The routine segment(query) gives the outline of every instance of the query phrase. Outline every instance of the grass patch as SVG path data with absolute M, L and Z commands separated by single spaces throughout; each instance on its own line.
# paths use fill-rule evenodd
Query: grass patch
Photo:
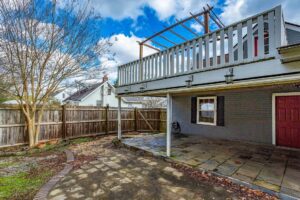
M 73 144 L 78 144 L 86 142 L 91 142 L 89 141 L 95 140 L 91 137 L 86 137 L 84 138 L 79 138 L 70 140 L 70 143 Z
M 2 162 L 4 163 L 0 163 L 0 170 L 2 168 L 6 168 L 12 166 L 16 164 L 16 162 Z
M 34 148 L 29 150 L 28 152 L 29 153 L 24 155 L 34 155 L 39 154 L 45 152 L 61 152 L 65 150 L 67 148 L 68 144 L 69 143 L 63 142 L 61 142 L 57 144 L 46 144 L 46 146 L 45 147 L 40 149 L 41 148 Z
M 21 172 L 17 174 L 12 176 L 0 177 L 0 199 L 28 199 L 32 198 L 34 193 L 44 184 L 46 180 L 54 174 L 51 170 L 46 170 L 33 176 L 28 173 L 30 172 Z

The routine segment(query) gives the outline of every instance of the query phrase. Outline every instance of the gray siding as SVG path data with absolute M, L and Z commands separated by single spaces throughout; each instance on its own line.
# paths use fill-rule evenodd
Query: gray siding
M 287 38 L 288 42 L 288 44 L 296 44 L 300 42 L 300 32 L 294 30 L 288 29 L 286 29 Z
M 182 133 L 189 134 L 195 134 L 207 137 L 235 140 L 249 141 L 254 142 L 272 144 L 272 93 L 295 91 L 300 91 L 300 90 L 293 87 L 289 88 L 281 89 L 269 89 L 250 91 L 229 92 L 217 93 L 209 93 L 206 95 L 198 94 L 187 96 L 173 97 L 173 109 L 172 120 L 180 122 Z M 194 124 L 191 123 L 191 96 L 212 96 L 225 96 L 225 126 L 217 126 Z

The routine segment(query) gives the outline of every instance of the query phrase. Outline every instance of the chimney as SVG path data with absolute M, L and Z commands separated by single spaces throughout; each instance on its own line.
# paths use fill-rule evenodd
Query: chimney
M 108 76 L 105 74 L 103 77 L 103 82 L 109 81 L 108 80 Z

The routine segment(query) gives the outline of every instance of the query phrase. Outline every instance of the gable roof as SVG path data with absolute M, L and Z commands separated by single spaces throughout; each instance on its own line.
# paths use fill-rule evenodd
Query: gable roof
M 91 85 L 80 90 L 71 95 L 63 101 L 80 101 L 82 100 L 90 94 L 104 83 L 107 81 L 103 82 L 102 80 L 102 82 Z

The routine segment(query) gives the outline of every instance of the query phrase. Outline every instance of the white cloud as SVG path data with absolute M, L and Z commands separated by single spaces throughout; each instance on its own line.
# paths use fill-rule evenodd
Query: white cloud
M 81 5 L 84 2 L 90 1 L 90 5 L 96 13 L 100 14 L 104 18 L 108 17 L 116 20 L 120 20 L 128 18 L 135 19 L 139 16 L 145 15 L 143 9 L 147 6 L 153 9 L 160 20 L 167 21 L 170 17 L 174 16 L 179 19 L 189 16 L 189 12 L 195 13 L 201 11 L 202 9 L 207 3 L 213 6 L 217 7 L 220 5 L 216 5 L 216 0 L 199 1 L 199 0 L 125 0 L 115 0 L 111 1 L 105 0 L 86 0 L 84 1 L 80 1 Z M 224 6 L 219 8 L 224 11 L 222 12 L 221 17 L 225 24 L 229 24 L 271 8 L 281 4 L 283 8 L 286 19 L 293 22 L 299 22 L 300 18 L 299 5 L 299 0 L 274 0 L 270 1 L 254 0 L 225 0 Z M 58 5 L 65 5 L 67 0 L 60 0 Z
M 201 33 L 203 30 L 203 26 L 198 23 L 193 23 L 189 26 L 192 26 L 190 27 L 196 31 L 196 32 Z
M 197 0 L 148 0 L 148 5 L 156 11 L 156 13 L 160 20 L 167 20 L 169 17 L 174 16 L 180 19 L 185 17 L 190 16 L 190 12 L 195 13 L 202 11 L 204 6 L 206 6 L 206 4 L 214 5 L 216 1 L 212 0 L 201 1 Z
M 115 0 L 111 1 L 105 0 L 89 0 L 89 6 L 97 13 L 104 17 L 104 18 L 108 17 L 117 20 L 122 20 L 128 18 L 135 19 L 139 16 L 144 15 L 144 7 L 148 6 L 153 9 L 160 20 L 168 20 L 172 15 L 179 19 L 184 17 L 189 16 L 189 12 L 195 13 L 201 11 L 206 4 L 214 5 L 214 0 L 201 1 L 197 0 L 137 0 Z M 59 0 L 59 6 L 61 7 L 65 6 L 67 0 Z M 82 5 L 86 2 L 88 2 L 88 0 L 80 1 L 80 5 Z
M 275 0 L 271 1 L 251 0 L 226 0 L 225 2 L 225 6 L 222 8 L 223 12 L 221 15 L 222 20 L 228 25 L 234 22 L 238 21 L 242 19 L 258 13 L 272 8 L 276 6 L 281 4 L 282 6 L 283 11 L 285 19 L 285 20 L 290 21 L 295 23 L 299 23 L 300 19 L 299 4 L 299 0 Z
M 91 5 L 94 9 L 95 11 L 100 13 L 103 17 L 110 17 L 117 20 L 123 20 L 121 19 L 129 18 L 136 19 L 138 16 L 143 15 L 143 6 L 145 5 L 146 1 L 147 0 L 138 0 L 140 1 L 132 0 L 125 0 L 127 1 L 121 0 L 115 0 L 111 1 L 105 0 L 91 0 Z
M 114 58 L 113 60 L 108 57 L 104 56 L 100 58 L 100 60 L 102 64 L 102 70 L 109 74 L 110 79 L 116 79 L 117 77 L 117 66 L 136 60 L 139 58 L 139 46 L 137 42 L 137 41 L 141 41 L 145 38 L 140 38 L 132 34 L 129 36 L 127 36 L 123 34 L 117 34 L 112 36 L 108 39 L 112 42 L 112 45 L 110 49 L 111 53 L 115 54 Z M 144 56 L 146 56 L 155 53 L 156 51 L 146 47 L 144 47 Z

